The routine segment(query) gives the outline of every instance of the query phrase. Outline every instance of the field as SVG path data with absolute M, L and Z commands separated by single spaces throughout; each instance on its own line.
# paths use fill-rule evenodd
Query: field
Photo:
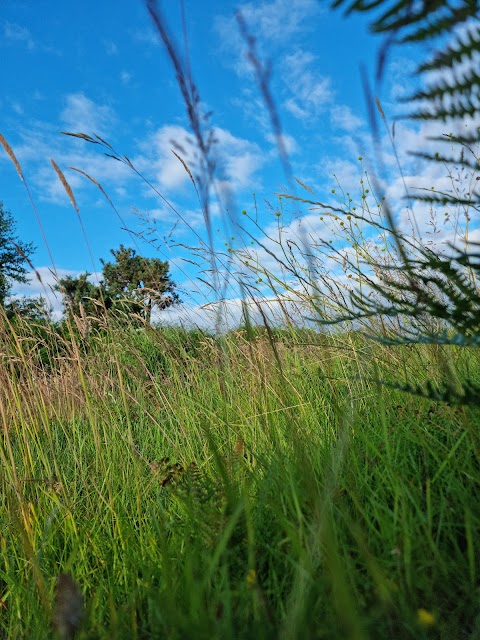
M 136 227 L 132 230 L 101 183 L 85 170 L 50 160 L 59 188 L 72 206 L 96 276 L 65 268 L 57 271 L 29 179 L 8 140 L 0 133 L 0 144 L 33 209 L 50 263 L 40 274 L 32 262 L 33 245 L 12 242 L 13 217 L 0 207 L 0 284 L 0 639 L 133 639 L 411 639 L 480 640 L 480 268 L 477 185 L 480 156 L 477 56 L 480 39 L 477 3 L 459 4 L 334 2 L 350 12 L 382 8 L 370 27 L 388 37 L 378 54 L 375 87 L 362 75 L 371 135 L 366 147 L 372 159 L 338 160 L 360 179 L 356 194 L 339 184 L 310 186 L 295 176 L 287 151 L 295 140 L 282 131 L 268 63 L 241 11 L 234 21 L 257 93 L 239 92 L 234 99 L 260 112 L 283 180 L 274 201 L 236 200 L 232 167 L 241 171 L 256 146 L 215 126 L 191 74 L 185 14 L 181 13 L 184 47 L 179 49 L 155 0 L 144 2 L 154 34 L 173 70 L 186 116 L 167 128 L 184 136 L 169 142 L 175 158 L 172 187 L 187 180 L 195 205 L 178 211 L 159 191 L 165 157 L 140 168 L 96 132 L 63 131 L 79 159 L 88 147 L 116 166 L 119 181 L 130 171 L 158 197 L 157 218 L 134 209 Z M 431 75 L 427 90 L 410 95 L 410 119 L 422 125 L 408 134 L 420 147 L 407 150 L 400 119 L 390 123 L 376 94 L 389 46 L 445 38 L 452 37 L 436 57 L 417 66 L 415 80 Z M 87 181 L 137 249 L 121 244 L 99 273 L 72 182 Z M 56 293 L 64 315 L 41 308 L 46 299 L 8 298 L 13 280 L 27 286 L 27 266 L 46 294 Z M 400 164 L 411 154 L 433 169 L 412 196 L 411 180 Z M 5 23 L 5 35 L 40 55 L 27 29 Z M 193 316 L 170 322 L 188 282 L 196 288 L 185 308 Z M 306 88 L 295 107 L 315 92 L 309 74 L 296 85 Z M 169 277 L 170 259 L 183 278 L 183 293 Z M 166 252 L 168 261 L 142 255 L 139 247 Z M 101 112 L 84 94 L 73 94 L 74 102 Z M 133 74 L 122 70 L 123 86 L 135 89 Z M 356 118 L 352 116 L 346 131 L 352 149 Z M 221 323 L 222 310 L 234 314 L 236 325 Z M 222 159 L 221 137 L 233 144 Z M 188 242 L 177 227 L 179 220 L 191 233 Z M 119 54 L 116 43 L 104 41 L 112 56 Z M 460 134 L 444 133 L 454 120 Z M 148 138 L 154 147 L 162 128 Z M 314 181 L 318 166 L 307 167 Z M 115 120 L 106 106 L 103 119 Z
M 199 331 L 112 327 L 83 334 L 75 328 L 63 334 L 17 321 L 3 329 L 1 375 L 2 458 L 0 523 L 2 555 L 0 570 L 2 638 L 51 638 L 53 623 L 65 639 L 81 624 L 80 638 L 476 638 L 480 632 L 478 592 L 480 507 L 478 502 L 480 441 L 478 410 L 419 398 L 379 384 L 378 379 L 459 383 L 480 378 L 479 354 L 472 350 L 434 345 L 386 346 L 371 342 L 354 332 L 327 335 L 307 330 L 239 331 L 215 338 Z

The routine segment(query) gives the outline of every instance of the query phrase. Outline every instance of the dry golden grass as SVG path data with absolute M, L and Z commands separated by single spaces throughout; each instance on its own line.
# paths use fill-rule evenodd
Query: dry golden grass
M 23 174 L 19 163 L 12 149 L 9 144 L 0 132 L 0 143 L 3 147 L 5 151 L 10 158 L 21 180 L 24 181 Z
M 67 194 L 69 198 L 72 205 L 77 213 L 79 213 L 79 209 L 76 202 L 73 192 L 70 186 L 63 173 L 54 160 L 50 159 L 51 164 L 55 171 Z

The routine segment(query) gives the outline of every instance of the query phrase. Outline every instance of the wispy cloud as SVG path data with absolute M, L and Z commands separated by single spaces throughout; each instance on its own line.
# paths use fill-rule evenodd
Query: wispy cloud
M 95 147 L 79 140 L 58 135 L 58 126 L 37 121 L 17 127 L 16 138 L 11 143 L 22 169 L 26 174 L 35 190 L 35 195 L 39 200 L 70 206 L 64 188 L 50 165 L 49 158 L 54 158 L 64 173 L 77 198 L 81 190 L 94 189 L 93 185 L 77 172 L 69 170 L 68 166 L 74 166 L 86 172 L 101 183 L 106 189 L 118 186 L 126 187 L 134 177 L 132 172 L 123 164 L 106 157 Z M 85 117 L 85 110 L 80 109 L 71 101 L 67 101 L 69 105 L 63 127 L 77 131 L 91 123 Z M 102 106 L 89 101 L 89 108 L 102 114 Z M 71 118 L 80 110 L 84 119 Z M 1 154 L 0 161 L 7 162 L 8 158 Z M 103 131 L 101 125 L 96 131 Z M 98 124 L 91 116 L 93 124 Z M 82 207 L 81 199 L 77 202 Z M 100 195 L 96 189 L 95 196 Z
M 17 23 L 11 22 L 4 22 L 2 32 L 3 38 L 0 44 L 10 46 L 16 46 L 21 47 L 31 52 L 39 52 L 51 54 L 56 56 L 60 56 L 63 54 L 54 46 L 40 42 L 33 37 L 29 29 Z
M 105 40 L 103 44 L 104 44 L 105 51 L 108 56 L 115 56 L 119 54 L 119 50 L 118 46 L 114 41 L 110 40 Z
M 143 29 L 138 29 L 132 32 L 131 31 L 131 36 L 134 41 L 138 43 L 152 47 L 160 47 L 161 43 L 158 34 L 154 31 L 152 27 L 149 26 Z
M 34 50 L 36 45 L 29 29 L 18 24 L 10 22 L 6 22 L 3 27 L 3 36 L 6 42 L 10 44 L 18 44 L 25 47 L 30 51 Z
M 240 110 L 246 122 L 250 124 L 250 125 L 255 124 L 260 131 L 266 132 L 271 130 L 271 122 L 270 115 L 264 101 L 261 96 L 258 95 L 258 91 L 254 91 L 251 87 L 243 87 L 240 97 L 233 97 L 231 100 L 231 104 Z
M 330 112 L 332 125 L 335 128 L 341 129 L 348 132 L 358 131 L 364 124 L 363 120 L 354 114 L 348 106 L 344 105 L 333 105 Z
M 285 152 L 289 155 L 294 155 L 300 151 L 300 147 L 295 138 L 287 133 L 281 133 L 281 143 Z M 272 132 L 266 135 L 267 141 L 271 143 L 274 147 L 273 151 L 277 157 L 278 155 L 278 142 L 277 138 Z
M 321 8 L 316 0 L 274 0 L 261 2 L 247 2 L 239 5 L 238 10 L 242 15 L 249 29 L 264 42 L 283 42 L 287 39 L 309 28 L 307 21 L 312 16 L 321 12 Z M 240 41 L 237 24 L 234 16 L 218 16 L 215 21 L 215 29 L 222 39 L 234 35 Z
M 191 135 L 186 129 L 177 125 L 167 125 L 159 129 L 140 144 L 142 155 L 135 161 L 140 170 L 147 169 L 149 173 L 153 173 L 160 187 L 168 191 L 183 187 L 191 181 L 185 168 L 172 151 L 178 153 L 188 165 L 194 176 L 199 170 L 197 160 L 198 154 Z M 225 188 L 236 191 L 252 186 L 256 179 L 256 173 L 262 166 L 264 162 L 264 154 L 257 144 L 235 136 L 225 129 L 217 128 L 215 132 L 216 143 L 213 152 L 217 161 L 217 174 L 220 184 Z
M 133 79 L 133 74 L 125 70 L 120 73 L 120 80 L 123 85 L 126 86 L 130 85 L 130 84 Z
M 24 114 L 24 110 L 23 106 L 19 102 L 15 100 L 11 100 L 10 103 L 12 109 L 16 115 L 21 116 Z
M 303 121 L 309 121 L 319 115 L 332 102 L 334 94 L 331 84 L 331 79 L 316 72 L 313 68 L 316 61 L 315 57 L 310 53 L 302 50 L 286 56 L 283 64 L 285 84 L 291 96 L 285 100 L 284 106 L 293 116 Z
M 284 50 L 287 44 L 291 46 L 293 38 L 310 30 L 312 17 L 324 11 L 317 0 L 274 0 L 259 2 L 248 2 L 240 4 L 238 8 L 247 26 L 248 31 L 255 37 L 262 57 L 267 48 L 269 56 L 275 50 Z M 215 18 L 214 27 L 222 48 L 228 54 L 224 59 L 234 68 L 238 75 L 245 77 L 252 74 L 250 62 L 247 60 L 245 43 L 240 33 L 235 15 L 222 15 Z
M 94 133 L 103 136 L 111 130 L 115 122 L 115 115 L 113 109 L 106 105 L 99 105 L 89 98 L 83 93 L 73 93 L 66 96 L 65 101 L 66 105 L 61 114 L 61 118 L 67 130 L 74 132 L 80 132 L 89 134 Z
M 205 227 L 205 219 L 201 210 L 185 209 L 174 203 L 172 203 L 176 210 L 181 210 L 183 220 L 178 219 L 172 209 L 168 206 L 158 207 L 147 210 L 146 215 L 151 221 L 157 221 L 171 225 L 170 228 L 165 230 L 168 232 L 172 231 L 172 225 L 175 225 L 174 232 L 176 238 L 179 234 L 183 234 L 187 231 L 186 222 L 190 228 L 197 229 L 201 229 Z

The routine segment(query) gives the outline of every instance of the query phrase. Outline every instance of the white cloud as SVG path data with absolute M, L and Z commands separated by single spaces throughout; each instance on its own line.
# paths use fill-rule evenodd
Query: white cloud
M 292 38 L 311 30 L 310 18 L 324 11 L 317 0 L 272 0 L 260 2 L 247 2 L 239 5 L 238 10 L 246 23 L 249 34 L 255 37 L 259 55 L 263 59 L 264 50 L 274 48 L 284 48 L 285 42 L 292 46 Z M 247 50 L 235 15 L 219 16 L 215 19 L 214 26 L 223 50 L 229 54 L 224 57 L 228 65 L 232 65 L 239 76 L 252 76 L 252 70 L 246 54 Z
M 386 70 L 385 77 L 388 83 L 388 91 L 390 99 L 395 100 L 403 98 L 412 93 L 412 81 L 417 67 L 417 63 L 410 59 L 400 55 L 398 51 L 397 55 L 388 62 L 388 66 Z
M 63 172 L 74 193 L 78 204 L 82 209 L 82 198 L 78 196 L 85 189 L 95 190 L 95 195 L 101 196 L 99 190 L 83 176 L 67 167 L 73 166 L 84 171 L 108 189 L 113 186 L 124 186 L 134 178 L 133 172 L 120 162 L 116 162 L 100 153 L 97 147 L 77 139 L 58 135 L 58 127 L 37 122 L 34 126 L 18 127 L 17 132 L 18 141 L 10 141 L 22 169 L 29 177 L 29 181 L 35 189 L 35 197 L 40 200 L 63 204 L 70 206 L 68 197 L 64 189 L 50 163 L 50 158 L 54 159 Z M 0 155 L 0 160 L 9 161 L 4 155 Z
M 250 2 L 239 6 L 240 10 L 247 23 L 253 25 L 256 31 L 259 31 L 262 36 L 271 40 L 282 40 L 305 30 L 306 26 L 306 20 L 320 11 L 317 0 L 275 0 L 272 2 Z
M 22 105 L 17 101 L 11 101 L 11 107 L 14 112 L 16 115 L 21 116 L 24 114 L 24 109 Z
M 160 47 L 161 43 L 158 33 L 151 27 L 149 26 L 143 29 L 139 29 L 132 32 L 131 36 L 133 40 L 143 45 L 146 45 L 152 47 Z
M 304 120 L 306 121 L 309 117 L 309 111 L 306 109 L 301 107 L 295 99 L 289 97 L 284 103 L 284 108 L 292 115 L 296 118 L 300 120 Z
M 61 114 L 61 118 L 67 130 L 71 132 L 80 132 L 89 134 L 96 133 L 102 137 L 111 131 L 116 119 L 115 114 L 112 108 L 106 105 L 99 105 L 89 98 L 83 93 L 78 93 L 68 94 L 65 99 L 66 105 Z
M 331 85 L 331 79 L 318 73 L 312 68 L 316 61 L 314 55 L 299 49 L 293 54 L 286 56 L 282 66 L 284 83 L 291 96 L 284 102 L 284 107 L 295 117 L 308 123 L 322 112 L 332 102 L 334 94 Z
M 307 19 L 320 12 L 321 8 L 316 0 L 274 0 L 261 2 L 248 2 L 239 5 L 238 10 L 242 15 L 247 24 L 248 29 L 265 41 L 279 41 L 283 42 L 294 35 L 303 32 L 308 28 Z M 221 17 L 217 19 L 217 31 L 221 33 L 227 27 L 228 33 L 232 28 L 232 18 Z
M 192 141 L 189 132 L 181 126 L 175 125 L 167 125 L 162 127 L 140 143 L 140 150 L 142 154 L 135 162 L 140 171 L 148 170 L 149 175 L 153 175 L 161 188 L 169 190 L 183 187 L 189 179 L 188 175 L 183 165 L 173 153 L 172 149 L 181 156 L 188 165 L 192 160 Z
M 198 173 L 198 153 L 191 134 L 185 129 L 177 125 L 166 125 L 158 130 L 140 145 L 140 149 L 143 155 L 134 162 L 142 170 L 147 170 L 155 175 L 156 180 L 161 188 L 170 191 L 184 187 L 191 182 L 190 178 L 183 165 L 174 154 L 172 150 L 182 157 L 194 176 Z M 256 173 L 264 163 L 264 156 L 260 148 L 254 143 L 244 139 L 238 138 L 226 130 L 219 128 L 214 131 L 216 142 L 213 152 L 217 165 L 217 176 L 220 186 L 232 190 L 239 190 L 250 186 L 254 183 Z
M 323 159 L 318 168 L 328 180 L 328 187 L 331 189 L 342 190 L 351 194 L 358 194 L 361 187 L 360 180 L 365 177 L 363 171 L 362 167 L 357 160 L 357 163 L 347 160 L 335 158 Z
M 295 138 L 289 134 L 283 133 L 281 135 L 281 142 L 284 149 L 288 155 L 292 155 L 297 153 L 301 150 Z M 273 151 L 277 157 L 278 155 L 278 141 L 275 135 L 271 133 L 266 135 L 266 140 L 275 146 Z
M 241 97 L 234 97 L 231 101 L 232 105 L 240 109 L 245 120 L 250 126 L 254 125 L 263 132 L 267 132 L 271 131 L 271 120 L 269 112 L 265 105 L 265 101 L 258 95 L 258 91 L 246 86 L 242 91 Z
M 190 228 L 197 229 L 201 229 L 205 228 L 205 219 L 201 210 L 187 209 L 183 209 L 176 205 L 173 207 L 182 214 L 180 220 L 173 210 L 165 205 L 165 206 L 146 210 L 147 217 L 153 220 L 175 226 L 170 230 L 174 236 L 185 233 L 187 223 Z
M 281 262 L 289 262 L 291 267 L 295 262 L 299 272 L 306 269 L 305 255 L 308 247 L 313 254 L 317 255 L 317 265 L 326 261 L 324 243 L 334 238 L 334 231 L 327 216 L 321 219 L 323 211 L 317 206 L 315 212 L 311 212 L 312 206 L 298 203 L 297 209 L 303 209 L 303 215 L 287 224 L 277 222 L 264 226 L 260 239 L 261 245 L 246 246 L 241 252 L 243 265 L 246 259 L 254 272 L 258 264 L 260 274 L 264 270 L 284 282 L 292 279 L 292 273 L 284 269 Z M 299 286 L 300 279 L 295 278 L 294 286 Z M 308 274 L 304 271 L 302 276 L 308 279 Z M 279 249 L 279 241 L 283 249 Z
M 242 189 L 253 185 L 254 181 L 254 174 L 261 168 L 264 162 L 262 151 L 258 145 L 245 139 L 235 137 L 228 130 L 217 128 L 215 131 L 215 136 L 218 141 L 219 169 L 220 178 L 228 181 L 234 189 Z
M 332 126 L 349 132 L 356 131 L 364 125 L 363 120 L 355 115 L 347 105 L 333 105 L 330 111 Z
M 372 150 L 373 145 L 366 132 L 361 132 L 359 139 L 365 148 L 360 152 L 364 159 L 363 169 L 367 168 L 372 184 L 367 184 L 367 177 L 361 173 L 362 165 L 356 161 L 354 155 L 355 147 L 352 138 L 346 148 L 351 148 L 351 161 L 339 159 L 340 151 L 337 149 L 337 156 L 322 160 L 318 166 L 319 172 L 329 176 L 327 192 L 336 187 L 332 180 L 332 174 L 336 175 L 341 187 L 351 193 L 358 208 L 360 200 L 360 177 L 365 180 L 364 186 L 372 192 L 374 188 L 379 187 L 378 197 L 386 196 L 389 207 L 393 213 L 400 231 L 425 243 L 435 242 L 439 246 L 446 241 L 452 241 L 455 236 L 454 230 L 455 208 L 440 206 L 433 206 L 429 203 L 415 201 L 415 196 L 429 191 L 433 186 L 435 191 L 447 193 L 457 188 L 471 189 L 472 176 L 467 173 L 462 180 L 457 170 L 452 177 L 447 175 L 447 169 L 441 162 L 432 162 L 413 156 L 410 152 L 417 151 L 433 154 L 438 151 L 447 155 L 459 155 L 460 149 L 453 150 L 448 143 L 444 144 L 430 138 L 441 137 L 446 132 L 453 129 L 454 133 L 464 133 L 472 130 L 475 125 L 467 121 L 458 123 L 454 127 L 453 123 L 429 122 L 415 123 L 402 121 L 396 122 L 395 148 L 402 170 L 401 174 L 388 136 L 385 131 L 381 141 L 382 155 L 377 169 L 380 173 L 374 181 L 373 177 L 374 173 L 369 164 L 375 156 Z M 371 210 L 376 211 L 376 204 L 370 194 L 365 202 L 370 202 Z M 465 224 L 461 211 L 457 209 L 461 219 L 459 229 L 464 228 Z M 472 220 L 471 229 L 475 230 L 476 221 Z M 405 198 L 407 192 L 411 195 L 410 201 Z M 444 214 L 450 209 L 448 219 Z
M 264 100 L 250 89 L 244 89 L 242 93 L 242 98 L 236 98 L 232 100 L 232 104 L 243 112 L 244 119 L 251 128 L 253 124 L 258 132 L 263 134 L 266 141 L 275 147 L 271 151 L 272 156 L 278 157 L 278 148 L 276 136 L 272 132 L 272 127 L 271 118 L 268 109 L 266 108 Z M 283 132 L 281 135 L 282 142 L 288 155 L 294 154 L 299 152 L 300 148 L 296 139 L 290 134 Z
M 174 306 L 160 312 L 155 313 L 153 320 L 161 324 L 180 324 L 188 328 L 194 327 L 212 332 L 216 331 L 220 333 L 236 329 L 245 323 L 244 310 L 245 305 L 248 310 L 250 322 L 254 325 L 264 326 L 265 318 L 270 325 L 280 325 L 286 322 L 285 310 L 292 312 L 290 319 L 302 317 L 298 314 L 298 301 L 290 300 L 289 296 L 277 298 L 257 296 L 248 296 L 244 299 L 237 297 L 209 303 L 203 305 L 185 304 Z
M 73 191 L 81 210 L 86 202 L 80 196 L 81 192 L 93 189 L 97 197 L 103 198 L 95 186 L 83 176 L 67 167 L 73 166 L 85 172 L 100 183 L 110 194 L 115 193 L 123 199 L 128 196 L 127 187 L 137 177 L 126 165 L 104 156 L 99 147 L 75 138 L 59 136 L 57 127 L 36 121 L 35 126 L 19 127 L 16 133 L 18 142 L 10 141 L 23 170 L 28 172 L 31 183 L 35 188 L 35 196 L 41 200 L 70 206 L 63 186 L 48 161 L 52 157 L 62 170 Z M 194 176 L 198 171 L 198 152 L 192 137 L 186 129 L 177 125 L 165 125 L 150 135 L 139 140 L 135 149 L 129 154 L 135 167 L 156 183 L 160 189 L 169 192 L 191 186 L 191 180 L 184 166 L 174 154 L 172 149 L 182 157 Z M 251 188 L 258 183 L 258 172 L 269 157 L 258 145 L 248 140 L 236 137 L 227 130 L 218 128 L 213 132 L 217 142 L 213 145 L 213 154 L 216 160 L 216 175 L 218 187 L 225 196 L 243 189 Z M 66 106 L 61 115 L 65 128 L 75 132 L 97 132 L 107 138 L 106 131 L 116 116 L 111 108 L 94 102 L 81 93 L 66 96 Z M 195 228 L 200 225 L 198 216 L 192 214 Z M 289 145 L 294 145 L 293 140 L 285 138 Z M 189 193 L 194 196 L 193 186 Z M 9 159 L 2 155 L 4 162 Z

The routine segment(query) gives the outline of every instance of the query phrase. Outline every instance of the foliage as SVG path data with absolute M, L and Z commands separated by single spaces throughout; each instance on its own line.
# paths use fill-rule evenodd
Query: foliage
M 102 309 L 103 290 L 101 286 L 95 284 L 87 279 L 92 275 L 87 272 L 76 277 L 68 276 L 59 280 L 56 289 L 61 292 L 65 309 L 70 314 L 78 316 L 85 315 L 97 316 Z
M 428 87 L 404 98 L 404 102 L 418 107 L 408 117 L 420 120 L 453 121 L 468 117 L 473 119 L 480 114 L 479 92 L 480 84 L 477 55 L 480 48 L 480 28 L 478 24 L 479 0 L 441 0 L 418 2 L 411 0 L 366 2 L 362 0 L 334 0 L 332 7 L 346 6 L 346 12 L 377 13 L 371 22 L 371 31 L 388 36 L 378 60 L 378 78 L 382 75 L 388 50 L 393 46 L 416 42 L 430 45 L 435 42 L 437 47 L 430 59 L 419 64 L 416 71 L 417 76 L 427 81 Z M 478 134 L 469 142 L 479 141 Z
M 102 280 L 97 284 L 90 281 L 88 272 L 76 277 L 68 276 L 59 281 L 57 288 L 62 294 L 65 308 L 69 314 L 76 316 L 103 316 L 107 310 L 121 312 L 129 316 L 138 315 L 149 325 L 151 321 L 152 311 L 156 308 L 162 310 L 180 302 L 179 296 L 175 291 L 175 285 L 168 272 L 169 264 L 156 258 L 146 258 L 137 254 L 135 250 L 122 246 L 117 250 L 111 250 L 115 262 L 102 261 Z
M 387 208 L 388 227 L 398 249 L 398 261 L 384 264 L 376 271 L 376 277 L 368 283 L 376 295 L 372 298 L 360 289 L 352 293 L 334 322 L 355 321 L 366 317 L 381 316 L 407 318 L 410 322 L 401 321 L 396 336 L 384 336 L 383 340 L 390 343 L 423 342 L 479 346 L 479 319 L 480 308 L 478 243 L 468 241 L 461 247 L 451 245 L 448 253 L 426 247 L 416 247 L 414 252 L 397 229 L 392 212 Z M 420 62 L 416 71 L 417 78 L 427 86 L 402 100 L 413 107 L 407 117 L 414 120 L 448 122 L 449 128 L 458 130 L 470 121 L 474 123 L 480 114 L 480 77 L 478 73 L 478 52 L 480 48 L 479 5 L 477 0 L 422 2 L 403 0 L 393 3 L 388 0 L 370 3 L 359 0 L 336 0 L 331 6 L 347 6 L 346 11 L 377 12 L 370 26 L 374 32 L 388 35 L 378 62 L 378 79 L 382 76 L 387 52 L 391 46 L 414 42 L 421 42 L 437 46 L 429 60 Z M 462 192 L 457 185 L 450 193 L 439 193 L 434 190 L 413 194 L 414 199 L 435 206 L 464 208 L 467 224 L 480 206 L 480 194 L 476 189 L 474 174 L 479 168 L 480 129 L 476 128 L 468 134 L 450 134 L 432 138 L 440 143 L 448 143 L 458 154 L 452 155 L 441 153 L 430 154 L 414 149 L 413 154 L 446 167 L 453 166 L 470 174 L 470 187 Z M 432 398 L 443 395 L 444 400 L 453 402 L 460 396 L 466 403 L 477 404 L 475 387 L 467 382 L 461 390 L 454 392 L 447 386 L 441 393 L 427 382 L 426 387 L 414 390 L 415 385 L 406 385 L 405 389 Z M 386 118 L 377 97 L 378 112 L 386 127 Z M 374 108 L 371 117 L 374 134 L 378 136 Z M 393 142 L 395 131 L 393 126 L 391 136 Z
M 12 286 L 12 282 L 26 283 L 26 275 L 27 271 L 25 266 L 34 250 L 32 243 L 25 243 L 18 239 L 15 233 L 15 222 L 13 216 L 4 207 L 3 203 L 0 202 L 0 305 L 3 306 Z
M 2 553 L 0 572 L 0 634 L 7 638 L 48 637 L 53 623 L 65 638 L 78 631 L 79 638 L 349 638 L 476 638 L 480 632 L 479 604 L 480 452 L 478 395 L 480 391 L 478 257 L 474 243 L 446 255 L 398 233 L 390 208 L 373 188 L 370 196 L 363 183 L 358 210 L 347 193 L 345 206 L 306 200 L 335 230 L 338 249 L 319 239 L 300 249 L 290 238 L 275 240 L 286 283 L 260 265 L 256 268 L 264 277 L 288 314 L 287 293 L 299 297 L 316 321 L 349 321 L 354 331 L 318 334 L 315 330 L 274 329 L 252 325 L 218 338 L 174 328 L 163 330 L 108 322 L 102 332 L 38 333 L 30 322 L 0 333 L 0 415 L 3 436 L 0 440 L 0 522 Z M 121 246 L 111 263 L 103 262 L 103 281 L 95 286 L 84 277 L 66 280 L 65 295 L 72 314 L 96 314 L 99 305 L 142 315 L 148 325 L 152 307 L 173 295 L 166 263 L 157 262 L 150 273 L 136 252 Z M 376 28 L 398 34 L 405 25 L 418 40 L 426 24 L 433 34 L 444 29 L 437 11 L 445 3 L 366 3 L 355 0 L 350 9 L 367 11 L 387 6 Z M 345 286 L 321 269 L 324 254 L 344 269 Z M 167 48 L 172 46 L 152 1 L 147 4 Z M 377 327 L 374 343 L 356 329 Z M 473 206 L 471 198 L 452 198 L 449 205 Z M 371 243 L 363 231 L 369 224 L 380 235 Z M 183 70 L 174 51 L 173 61 L 181 83 Z M 213 163 L 203 158 L 209 186 Z M 191 79 L 183 95 L 198 104 L 198 95 L 190 96 Z
M 78 638 L 339 638 L 468 638 L 477 633 L 480 500 L 478 413 L 379 387 L 368 373 L 375 365 L 383 378 L 395 377 L 403 369 L 411 379 L 420 379 L 427 367 L 434 379 L 439 369 L 436 345 L 400 346 L 373 345 L 360 336 L 291 333 L 276 345 L 282 376 L 267 335 L 251 341 L 239 331 L 222 340 L 225 358 L 219 359 L 220 341 L 178 329 L 116 328 L 92 337 L 92 349 L 79 357 L 75 338 L 57 337 L 65 347 L 59 358 L 52 343 L 40 340 L 26 325 L 20 335 L 0 333 L 0 367 L 3 434 L 0 444 L 0 525 L 3 549 L 0 571 L 0 634 L 6 638 L 46 638 L 53 624 L 79 626 Z M 478 350 L 455 347 L 455 377 L 473 376 L 480 383 Z M 44 347 L 51 363 L 40 362 L 36 351 Z
M 122 246 L 117 250 L 111 250 L 115 262 L 108 262 L 102 261 L 103 285 L 106 297 L 114 303 L 126 303 L 128 309 L 133 313 L 137 313 L 144 319 L 146 323 L 150 325 L 152 310 L 156 307 L 161 310 L 165 309 L 179 302 L 179 298 L 168 272 L 169 267 L 168 262 L 155 258 L 146 258 L 137 254 L 135 250 Z
M 50 320 L 51 310 L 46 299 L 42 296 L 36 297 L 32 297 L 22 296 L 24 297 L 10 299 L 8 303 L 5 304 L 5 309 L 6 317 L 11 320 L 14 320 L 19 317 L 34 323 L 43 322 L 47 322 Z

